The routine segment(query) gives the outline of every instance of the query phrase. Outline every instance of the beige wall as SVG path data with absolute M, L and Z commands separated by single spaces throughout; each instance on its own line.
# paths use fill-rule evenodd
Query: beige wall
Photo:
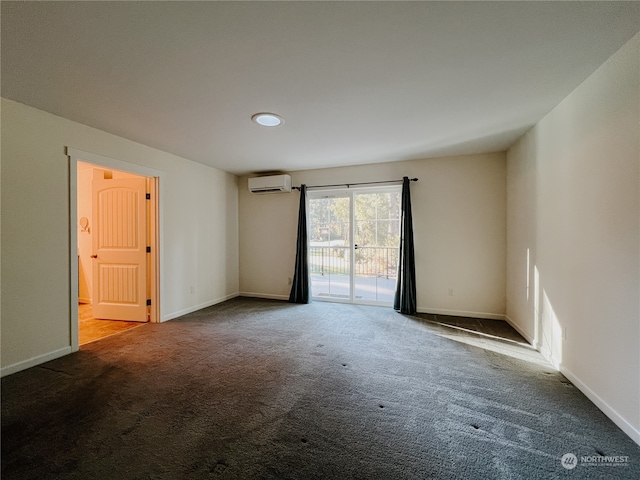
M 640 444 L 640 217 L 640 33 L 612 57 L 508 151 L 508 236 L 507 313 L 510 321 L 558 366 L 564 374 L 636 441 Z
M 66 146 L 164 172 L 164 184 L 160 185 L 163 205 L 161 257 L 161 318 L 165 320 L 236 295 L 238 291 L 238 210 L 237 177 L 14 102 L 2 99 L 2 189 L 2 250 L 1 361 L 3 374 L 67 353 L 70 349 L 69 168 Z
M 417 275 L 417 304 L 420 311 L 502 318 L 505 311 L 506 189 L 506 162 L 504 153 L 496 153 L 340 168 L 291 172 L 293 185 L 307 184 L 312 185 L 397 179 L 406 176 L 419 178 L 419 182 L 411 184 Z M 240 179 L 240 289 L 243 294 L 276 298 L 288 298 L 290 287 L 287 281 L 293 274 L 299 193 L 256 195 L 248 192 L 246 176 Z

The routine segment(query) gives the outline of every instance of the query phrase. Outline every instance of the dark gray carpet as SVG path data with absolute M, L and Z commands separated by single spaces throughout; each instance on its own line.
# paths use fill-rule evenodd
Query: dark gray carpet
M 2 479 L 429 479 L 640 478 L 640 449 L 575 388 L 528 347 L 517 343 L 519 336 L 499 321 L 495 324 L 512 332 L 505 341 L 467 332 L 463 318 L 450 327 L 445 319 L 422 315 L 407 317 L 385 308 L 321 303 L 294 305 L 274 301 L 238 298 L 163 324 L 149 324 L 85 346 L 80 352 L 2 379 Z M 630 461 L 619 467 L 581 465 L 580 456 L 627 455 Z M 566 453 L 575 453 L 579 464 L 573 471 L 563 468 L 559 459 Z M 467 320 L 471 329 L 482 330 L 481 321 Z

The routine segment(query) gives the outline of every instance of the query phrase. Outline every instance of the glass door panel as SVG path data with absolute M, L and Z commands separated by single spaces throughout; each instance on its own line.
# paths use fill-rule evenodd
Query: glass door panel
M 311 282 L 312 296 L 316 298 L 351 301 L 351 266 L 352 252 L 350 210 L 350 198 L 346 196 L 316 198 L 310 197 L 308 201 L 309 234 L 309 263 Z
M 374 192 L 354 192 L 354 238 L 355 242 L 354 295 L 354 301 L 358 302 L 392 304 L 394 299 L 397 271 L 399 248 L 400 222 L 400 191 L 397 187 Z

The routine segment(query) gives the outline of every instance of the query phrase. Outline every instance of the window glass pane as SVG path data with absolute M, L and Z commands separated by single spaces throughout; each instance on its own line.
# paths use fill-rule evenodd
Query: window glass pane
M 311 280 L 312 296 L 317 297 L 350 300 L 350 271 L 351 255 L 349 197 L 339 197 L 337 198 L 322 198 L 309 200 L 309 259 Z

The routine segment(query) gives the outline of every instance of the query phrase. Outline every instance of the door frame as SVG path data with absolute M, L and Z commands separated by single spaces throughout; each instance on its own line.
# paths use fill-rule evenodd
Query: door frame
M 311 286 L 311 298 L 315 301 L 321 301 L 335 303 L 347 303 L 360 305 L 387 306 L 392 306 L 393 302 L 386 302 L 366 300 L 358 300 L 355 295 L 355 283 L 356 276 L 355 269 L 356 265 L 355 244 L 356 239 L 355 235 L 356 231 L 355 220 L 355 197 L 357 194 L 370 193 L 381 193 L 393 191 L 401 192 L 401 185 L 396 185 L 392 186 L 376 186 L 337 188 L 328 188 L 316 189 L 308 191 L 306 201 L 307 202 L 306 209 L 309 213 L 309 202 L 314 199 L 323 198 L 349 198 L 349 221 L 350 239 L 349 292 L 349 299 L 332 298 L 328 298 L 313 296 L 313 289 Z
M 69 253 L 70 265 L 70 340 L 72 352 L 79 351 L 78 294 L 78 256 L 77 227 L 78 223 L 77 212 L 77 189 L 78 185 L 77 174 L 78 162 L 83 162 L 110 169 L 118 170 L 129 173 L 146 177 L 151 179 L 151 197 L 150 214 L 148 218 L 151 236 L 151 253 L 148 266 L 151 298 L 150 321 L 155 323 L 160 322 L 161 307 L 160 303 L 163 293 L 161 278 L 161 272 L 163 268 L 160 252 L 163 235 L 163 224 L 162 220 L 164 211 L 161 190 L 165 177 L 165 173 L 155 169 L 72 148 L 66 146 L 66 154 L 69 159 L 69 241 L 70 249 Z

